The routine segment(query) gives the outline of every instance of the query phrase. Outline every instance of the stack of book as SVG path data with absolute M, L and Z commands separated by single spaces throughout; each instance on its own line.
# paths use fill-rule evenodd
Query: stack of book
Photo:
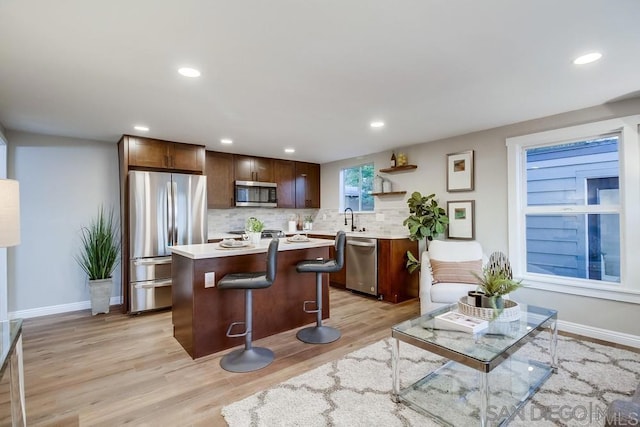
M 437 329 L 461 331 L 465 332 L 474 333 L 478 332 L 488 327 L 489 323 L 488 321 L 479 318 L 466 315 L 457 311 L 451 311 L 434 317 L 434 327 Z

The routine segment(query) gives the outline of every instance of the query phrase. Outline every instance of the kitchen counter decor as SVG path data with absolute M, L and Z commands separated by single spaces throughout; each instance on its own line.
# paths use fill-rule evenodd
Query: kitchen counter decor
M 248 235 L 248 239 L 252 244 L 257 245 L 259 244 L 262 236 L 262 232 L 265 226 L 263 222 L 254 217 L 249 217 L 246 222 L 245 229 Z

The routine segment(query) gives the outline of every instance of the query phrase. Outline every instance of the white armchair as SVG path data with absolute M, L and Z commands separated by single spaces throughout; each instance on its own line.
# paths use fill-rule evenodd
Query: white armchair
M 480 275 L 482 267 L 487 264 L 487 258 L 483 253 L 481 245 L 475 241 L 456 242 L 434 240 L 429 243 L 429 250 L 422 253 L 421 260 L 420 285 L 419 293 L 421 310 L 421 315 L 437 306 L 456 302 L 470 291 L 476 289 L 478 285 L 471 271 L 475 271 Z M 434 272 L 437 280 L 439 272 L 443 280 L 434 282 Z M 437 272 L 432 267 L 436 267 Z

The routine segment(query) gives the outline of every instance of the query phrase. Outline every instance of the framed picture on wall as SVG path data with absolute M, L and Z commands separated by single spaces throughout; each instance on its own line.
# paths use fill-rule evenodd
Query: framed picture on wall
M 470 191 L 474 190 L 474 151 L 472 150 L 463 152 L 450 154 L 447 155 L 447 192 L 457 192 Z
M 466 200 L 462 201 L 447 201 L 447 214 L 449 218 L 449 225 L 447 231 L 447 237 L 450 239 L 473 240 L 475 238 L 474 215 L 474 200 Z

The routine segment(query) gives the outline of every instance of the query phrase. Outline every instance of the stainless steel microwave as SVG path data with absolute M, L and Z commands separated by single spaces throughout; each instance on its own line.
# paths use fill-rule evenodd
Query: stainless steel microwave
M 250 181 L 235 181 L 235 206 L 240 207 L 277 207 L 277 184 L 273 183 Z

